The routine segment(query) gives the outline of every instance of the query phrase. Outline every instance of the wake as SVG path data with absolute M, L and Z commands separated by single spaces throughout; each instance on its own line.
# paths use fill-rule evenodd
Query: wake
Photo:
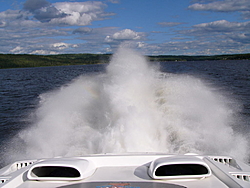
M 150 66 L 145 57 L 129 49 L 120 48 L 113 57 L 104 74 L 79 77 L 67 85 L 62 87 L 58 90 L 40 95 L 40 104 L 34 113 L 35 117 L 31 126 L 19 133 L 12 143 L 11 149 L 6 155 L 13 156 L 12 160 L 61 156 L 78 156 L 86 154 L 108 153 L 143 152 L 161 152 L 182 154 L 190 152 L 199 154 L 226 155 L 231 155 L 241 160 L 247 160 L 247 148 L 248 144 L 244 136 L 234 131 L 232 127 L 236 120 L 234 114 L 235 110 L 230 107 L 228 100 L 201 80 L 192 76 L 161 73 L 157 67 Z

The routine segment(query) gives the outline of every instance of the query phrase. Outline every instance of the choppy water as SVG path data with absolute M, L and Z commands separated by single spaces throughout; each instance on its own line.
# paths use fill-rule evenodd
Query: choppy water
M 0 112 L 0 122 L 1 164 L 27 158 L 40 158 L 45 157 L 82 155 L 91 153 L 151 152 L 181 153 L 192 152 L 204 154 L 212 154 L 231 155 L 243 160 L 248 160 L 250 135 L 250 61 L 218 61 L 149 63 L 143 56 L 127 49 L 118 51 L 112 59 L 110 65 L 92 65 L 36 68 L 22 69 L 6 69 L 0 70 L 0 99 L 1 103 Z

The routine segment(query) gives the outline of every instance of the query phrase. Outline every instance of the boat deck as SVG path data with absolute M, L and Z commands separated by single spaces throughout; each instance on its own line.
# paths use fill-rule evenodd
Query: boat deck
M 182 188 L 186 187 L 195 188 L 213 188 L 218 187 L 222 188 L 231 187 L 236 188 L 245 187 L 250 187 L 250 167 L 247 165 L 232 158 L 223 156 L 176 155 L 158 154 L 135 154 L 115 155 L 111 154 L 82 156 L 84 157 L 46 159 L 16 162 L 0 170 L 0 187 L 7 188 L 9 187 L 28 188 L 32 187 L 41 188 L 67 187 L 72 188 Z M 178 169 L 182 169 L 183 172 L 179 172 Z M 194 171 L 193 166 L 198 168 Z M 174 171 L 170 171 L 174 166 Z

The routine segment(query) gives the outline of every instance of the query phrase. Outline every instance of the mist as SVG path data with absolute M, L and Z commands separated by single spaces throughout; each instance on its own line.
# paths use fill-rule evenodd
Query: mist
M 193 76 L 181 74 L 162 73 L 157 66 L 150 64 L 144 56 L 130 49 L 120 48 L 113 56 L 104 73 L 92 75 L 83 75 L 58 89 L 40 95 L 40 103 L 30 117 L 32 122 L 30 126 L 21 132 L 12 140 L 10 148 L 6 155 L 6 160 L 15 160 L 64 156 L 79 156 L 87 154 L 139 152 L 160 152 L 180 154 L 189 153 L 212 155 L 230 155 L 241 160 L 247 160 L 248 154 L 248 142 L 244 135 L 234 131 L 233 126 L 237 120 L 234 114 L 238 111 L 229 105 L 230 100 L 204 81 Z

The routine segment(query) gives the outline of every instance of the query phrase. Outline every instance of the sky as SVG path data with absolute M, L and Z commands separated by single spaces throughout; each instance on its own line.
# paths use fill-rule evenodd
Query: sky
M 72 0 L 0 0 L 0 53 L 17 54 L 51 54 L 82 53 L 114 53 L 119 46 L 125 46 L 137 50 L 146 55 L 210 55 L 250 53 L 250 0 L 100 0 L 94 1 Z

